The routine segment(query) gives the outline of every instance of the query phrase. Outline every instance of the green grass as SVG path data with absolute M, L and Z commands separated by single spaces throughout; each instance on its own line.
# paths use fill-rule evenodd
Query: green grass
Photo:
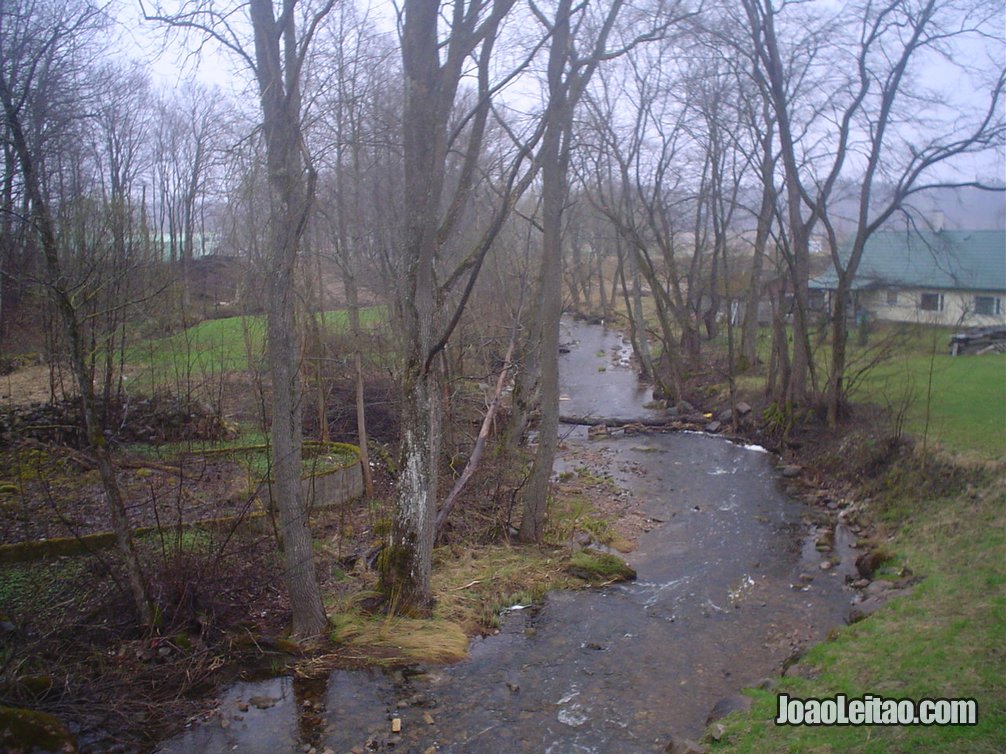
M 949 340 L 954 328 L 904 324 L 882 323 L 874 326 L 867 347 L 858 344 L 856 332 L 850 332 L 847 379 L 854 379 L 850 392 L 852 403 L 871 404 L 897 411 L 904 409 L 904 430 L 921 443 L 924 437 L 928 446 L 980 459 L 998 459 L 1006 456 L 1006 354 L 953 357 L 949 355 Z M 830 370 L 830 343 L 826 342 L 815 350 L 815 363 L 819 381 L 823 384 Z M 742 375 L 736 383 L 742 390 L 754 393 L 763 389 L 764 376 Z M 883 342 L 889 345 L 890 353 L 860 377 L 855 373 L 875 355 L 877 349 Z M 763 327 L 758 340 L 760 358 L 767 364 L 771 343 L 771 333 Z
M 254 423 L 238 423 L 238 434 L 230 440 L 188 440 L 161 444 L 133 443 L 125 445 L 126 451 L 137 456 L 162 460 L 173 460 L 185 454 L 195 454 L 268 445 L 270 436 Z
M 152 383 L 159 384 L 187 379 L 198 380 L 217 374 L 258 369 L 263 365 L 265 346 L 265 315 L 249 315 L 203 321 L 171 336 L 145 340 L 127 348 L 126 361 L 130 366 L 145 368 Z M 320 314 L 324 328 L 330 332 L 335 333 L 348 330 L 348 313 L 344 310 L 332 310 Z M 360 309 L 361 325 L 371 327 L 385 322 L 387 317 L 385 307 L 374 306 Z
M 1006 496 L 999 490 L 981 497 L 965 495 L 941 499 L 917 500 L 911 518 L 904 523 L 893 545 L 911 570 L 926 577 L 909 595 L 899 598 L 866 620 L 838 631 L 834 640 L 815 646 L 800 662 L 819 673 L 812 679 L 785 677 L 775 691 L 750 691 L 757 700 L 751 714 L 727 719 L 728 733 L 711 752 L 1000 752 L 1006 750 L 1006 577 Z M 978 704 L 978 725 L 973 727 L 901 726 L 842 727 L 775 726 L 777 692 L 800 698 L 877 695 L 892 698 L 975 698 Z
M 919 442 L 925 436 L 930 444 L 936 439 L 944 449 L 994 459 L 1006 457 L 1006 354 L 951 357 L 943 351 L 932 355 L 915 353 L 903 355 L 889 363 L 881 365 L 866 377 L 853 399 L 882 405 L 907 406 L 906 429 Z

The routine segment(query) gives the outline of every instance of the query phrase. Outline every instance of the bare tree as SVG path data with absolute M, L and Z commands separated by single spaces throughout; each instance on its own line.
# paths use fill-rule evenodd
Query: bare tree
M 250 0 L 247 6 L 254 47 L 250 52 L 241 32 L 231 24 L 231 8 L 221 9 L 211 1 L 188 4 L 178 13 L 153 12 L 146 17 L 179 28 L 193 28 L 211 37 L 238 56 L 254 74 L 257 83 L 269 190 L 267 313 L 267 351 L 272 388 L 271 460 L 285 563 L 285 578 L 293 613 L 293 634 L 301 638 L 317 635 L 328 625 L 315 569 L 307 509 L 300 484 L 302 432 L 299 371 L 301 347 L 295 316 L 295 267 L 314 192 L 316 175 L 307 158 L 301 126 L 301 79 L 304 62 L 319 25 L 336 1 L 328 0 L 316 9 L 305 8 L 298 0 L 284 0 L 278 16 L 272 0 Z
M 435 262 L 442 247 L 450 239 L 470 195 L 491 105 L 490 65 L 500 26 L 513 4 L 513 0 L 474 0 L 454 3 L 445 22 L 448 28 L 445 38 L 437 34 L 441 18 L 440 0 L 405 0 L 402 12 L 401 43 L 405 84 L 403 122 L 405 222 L 401 238 L 402 258 L 398 276 L 396 308 L 402 331 L 402 427 L 396 513 L 389 544 L 382 555 L 382 583 L 394 607 L 425 613 L 431 602 L 430 584 L 442 429 L 434 358 L 443 348 L 457 324 L 489 247 L 510 208 L 506 204 L 491 224 L 491 231 L 439 286 Z M 462 170 L 450 198 L 445 201 L 446 162 L 450 145 L 464 133 L 458 128 L 452 132 L 449 125 L 466 59 L 474 55 L 478 87 L 476 106 L 462 122 L 467 126 L 467 143 L 458 149 L 463 156 Z M 447 292 L 467 277 L 465 292 L 449 318 L 442 316 Z
M 318 242 L 320 253 L 333 261 L 341 274 L 350 323 L 358 437 L 366 496 L 373 497 L 374 489 L 369 457 L 364 388 L 364 345 L 360 314 L 360 280 L 367 268 L 376 265 L 379 252 L 393 245 L 382 240 L 394 231 L 399 213 L 396 180 L 400 165 L 400 141 L 395 120 L 388 117 L 394 104 L 402 102 L 396 62 L 397 49 L 369 29 L 371 20 L 351 6 L 342 6 L 331 14 L 323 30 L 326 53 L 315 62 L 311 140 L 320 175 L 319 210 L 322 228 Z M 376 190 L 389 191 L 394 200 L 375 201 Z M 391 170 L 381 167 L 382 160 L 393 166 Z
M 913 194 L 934 186 L 985 186 L 977 181 L 934 178 L 933 167 L 960 157 L 999 146 L 1005 134 L 1001 106 L 1006 74 L 998 62 L 989 81 L 976 82 L 988 92 L 985 106 L 960 114 L 945 93 L 926 92 L 914 79 L 920 67 L 935 59 L 949 63 L 959 40 L 1001 38 L 1001 7 L 1000 3 L 896 0 L 851 4 L 834 16 L 800 16 L 808 43 L 784 49 L 778 24 L 794 29 L 786 2 L 777 7 L 769 0 L 743 1 L 761 76 L 774 110 L 783 160 L 796 306 L 796 327 L 791 396 L 797 402 L 807 401 L 806 375 L 812 368 L 807 327 L 807 265 L 810 235 L 817 223 L 823 226 L 839 281 L 831 314 L 831 364 L 826 393 L 829 421 L 835 423 L 841 417 L 846 397 L 847 300 L 867 241 Z M 860 187 L 848 254 L 843 254 L 830 205 L 842 176 L 854 174 Z M 809 61 L 794 67 L 792 59 L 821 49 L 824 38 L 840 35 L 843 28 L 852 31 L 840 59 L 831 60 L 827 75 L 816 79 L 813 89 L 793 76 L 811 69 Z M 893 186 L 887 196 L 878 196 L 881 179 Z M 929 117 L 920 123 L 920 112 Z
M 588 2 L 574 8 L 570 0 L 558 0 L 553 17 L 548 17 L 533 4 L 532 9 L 539 22 L 547 31 L 550 42 L 547 72 L 548 102 L 544 117 L 545 130 L 537 159 L 542 169 L 542 259 L 536 295 L 537 321 L 533 353 L 540 365 L 540 397 L 539 440 L 529 478 L 523 490 L 523 510 L 519 535 L 526 541 L 540 542 L 544 532 L 549 482 L 557 443 L 559 415 L 558 354 L 559 327 L 562 307 L 561 274 L 563 217 L 567 196 L 574 113 L 592 77 L 602 62 L 619 56 L 641 44 L 659 39 L 676 20 L 676 6 L 658 6 L 652 15 L 627 25 L 618 44 L 609 43 L 624 3 L 618 0 L 594 14 Z
M 0 96 L 5 124 L 20 173 L 26 202 L 42 254 L 45 285 L 61 323 L 76 388 L 81 403 L 86 443 L 96 462 L 135 607 L 142 626 L 154 628 L 155 612 L 136 550 L 97 401 L 93 371 L 95 351 L 91 347 L 87 329 L 95 323 L 82 309 L 104 285 L 114 283 L 93 277 L 112 270 L 98 270 L 89 264 L 83 278 L 67 269 L 66 256 L 51 196 L 45 184 L 45 162 L 46 144 L 31 140 L 28 129 L 30 123 L 35 135 L 64 131 L 82 118 L 83 113 L 50 108 L 63 95 L 62 107 L 76 100 L 75 91 L 86 91 L 86 57 L 94 51 L 89 48 L 106 21 L 98 7 L 85 2 L 44 3 L 5 4 L 0 19 L 4 34 L 0 62 Z M 112 172 L 118 182 L 129 172 L 126 153 L 112 145 Z M 113 244 L 124 242 L 123 207 L 113 207 Z M 124 202 L 124 186 L 118 186 L 114 196 Z M 122 301 L 109 302 L 110 309 L 120 310 Z M 44 92 L 51 100 L 38 96 Z

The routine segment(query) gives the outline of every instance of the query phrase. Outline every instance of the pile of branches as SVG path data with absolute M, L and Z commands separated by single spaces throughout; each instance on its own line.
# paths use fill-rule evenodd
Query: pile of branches
M 139 442 L 156 443 L 190 441 L 214 441 L 236 437 L 236 429 L 216 410 L 202 402 L 160 393 L 148 398 L 99 401 L 98 412 L 106 427 L 106 440 L 120 443 Z M 86 446 L 80 399 L 74 398 L 51 403 L 12 407 L 0 413 L 0 447 L 10 446 L 19 441 L 32 440 L 46 444 L 67 446 L 80 449 Z

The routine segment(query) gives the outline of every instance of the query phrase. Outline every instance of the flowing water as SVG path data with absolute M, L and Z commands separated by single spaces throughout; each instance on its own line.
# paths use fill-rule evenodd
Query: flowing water
M 275 754 L 307 750 L 345 752 L 357 748 L 418 752 L 548 753 L 611 752 L 620 754 L 660 751 L 672 733 L 698 739 L 711 708 L 720 699 L 777 672 L 795 647 L 820 639 L 846 616 L 850 594 L 842 584 L 853 568 L 850 541 L 839 531 L 835 551 L 844 561 L 830 571 L 822 571 L 809 526 L 802 521 L 805 506 L 784 496 L 767 452 L 698 433 L 642 434 L 590 442 L 582 428 L 567 428 L 566 448 L 555 469 L 561 470 L 589 443 L 592 458 L 635 498 L 651 525 L 627 560 L 639 572 L 637 581 L 596 590 L 551 593 L 540 608 L 517 606 L 509 612 L 498 635 L 472 641 L 469 659 L 459 664 L 394 671 L 338 671 L 321 683 L 280 678 L 232 687 L 223 697 L 220 718 L 168 742 L 163 753 L 236 751 Z M 562 361 L 562 414 L 637 418 L 653 413 L 642 407 L 650 393 L 636 381 L 622 337 L 599 326 L 565 322 Z M 390 719 L 401 719 L 401 733 L 391 735 Z

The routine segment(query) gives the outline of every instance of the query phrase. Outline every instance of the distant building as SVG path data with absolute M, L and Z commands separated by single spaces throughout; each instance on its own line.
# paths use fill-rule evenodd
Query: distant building
M 938 324 L 953 326 L 986 326 L 1006 324 L 1006 231 L 901 230 L 876 232 L 868 241 L 852 286 L 849 316 L 857 321 L 865 317 L 881 320 Z M 830 311 L 837 286 L 837 272 L 831 267 L 810 281 L 811 307 Z M 848 258 L 850 249 L 848 245 L 839 254 L 844 259 Z

